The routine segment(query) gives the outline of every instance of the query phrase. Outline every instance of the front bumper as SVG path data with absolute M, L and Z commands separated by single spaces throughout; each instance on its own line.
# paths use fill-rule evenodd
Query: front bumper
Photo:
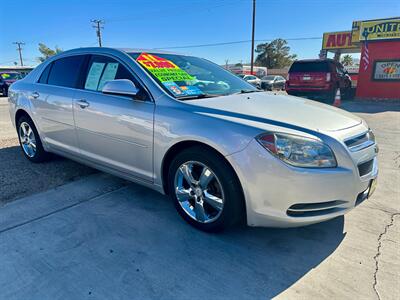
M 372 180 L 377 178 L 378 168 L 375 150 L 375 145 L 365 149 L 356 155 L 373 161 L 371 172 L 360 177 L 356 163 L 351 162 L 351 154 L 349 154 L 348 163 L 340 164 L 337 168 L 325 169 L 298 168 L 287 165 L 273 156 L 254 139 L 245 150 L 231 155 L 227 157 L 236 170 L 243 187 L 246 203 L 247 222 L 249 226 L 290 227 L 303 226 L 331 219 L 344 214 L 356 206 L 367 197 Z

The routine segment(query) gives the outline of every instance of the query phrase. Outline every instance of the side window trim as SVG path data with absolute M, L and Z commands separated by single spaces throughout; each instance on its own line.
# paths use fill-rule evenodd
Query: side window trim
M 84 60 L 81 66 L 80 71 L 77 82 L 75 86 L 76 89 L 83 89 L 87 74 L 88 68 L 89 63 L 92 56 L 91 54 L 85 54 Z

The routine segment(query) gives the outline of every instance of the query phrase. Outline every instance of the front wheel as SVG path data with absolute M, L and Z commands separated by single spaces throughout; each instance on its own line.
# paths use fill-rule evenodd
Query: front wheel
M 220 157 L 213 151 L 204 147 L 191 147 L 179 153 L 172 162 L 169 170 L 168 183 L 170 195 L 180 216 L 187 222 L 198 229 L 209 232 L 216 232 L 227 228 L 238 222 L 244 216 L 243 193 L 240 184 L 233 170 L 224 159 Z

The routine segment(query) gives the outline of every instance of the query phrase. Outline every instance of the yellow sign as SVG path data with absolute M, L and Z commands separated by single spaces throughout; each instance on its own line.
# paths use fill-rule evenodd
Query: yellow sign
M 366 41 L 383 40 L 400 39 L 400 16 L 399 18 L 385 19 L 380 20 L 362 21 L 360 25 L 359 34 L 359 41 Z
M 334 32 L 324 33 L 323 38 L 323 43 L 322 48 L 323 50 L 344 49 L 351 49 L 358 48 L 358 46 L 357 45 L 353 45 L 351 39 L 352 34 L 351 31 L 344 31 L 340 32 Z
M 160 80 L 160 82 L 181 81 L 194 80 L 194 77 L 190 76 L 188 73 L 181 69 L 171 61 L 166 59 L 152 54 L 143 53 L 135 60 L 138 62 L 152 73 L 156 78 Z
M 351 40 L 352 44 L 359 43 L 360 41 L 360 28 L 362 21 L 353 21 L 352 25 L 352 29 Z

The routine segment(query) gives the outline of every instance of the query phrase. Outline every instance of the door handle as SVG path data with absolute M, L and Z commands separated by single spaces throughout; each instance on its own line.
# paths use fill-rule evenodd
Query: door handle
M 31 97 L 34 99 L 36 99 L 41 95 L 37 92 L 32 92 Z
M 84 109 L 90 105 L 89 102 L 85 101 L 87 100 L 81 99 L 83 100 L 78 100 L 77 103 L 82 109 Z

